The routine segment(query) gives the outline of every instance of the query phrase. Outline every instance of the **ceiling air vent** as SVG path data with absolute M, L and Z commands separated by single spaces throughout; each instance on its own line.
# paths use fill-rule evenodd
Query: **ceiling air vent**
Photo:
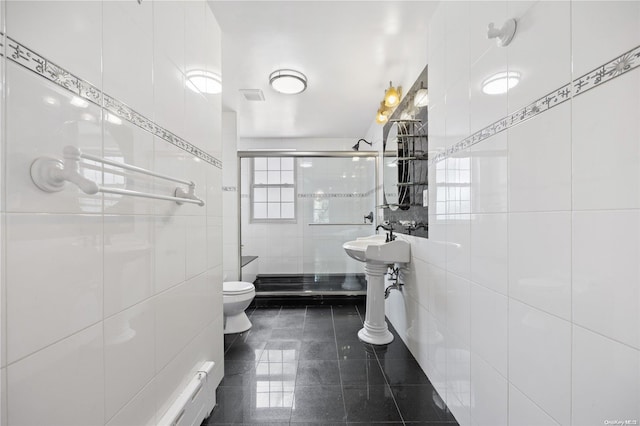
M 263 101 L 265 100 L 263 92 L 259 89 L 240 89 L 240 91 L 244 97 L 247 101 Z

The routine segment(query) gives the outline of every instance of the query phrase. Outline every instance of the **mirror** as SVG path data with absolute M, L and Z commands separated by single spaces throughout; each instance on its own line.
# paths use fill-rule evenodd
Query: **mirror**
M 428 112 L 424 100 L 427 84 L 427 66 L 420 75 L 383 127 L 383 161 L 382 174 L 384 219 L 394 224 L 394 232 L 428 238 L 428 138 L 427 132 Z
M 384 205 L 393 211 L 399 208 L 404 210 L 409 208 L 409 204 L 407 198 L 407 187 L 402 185 L 408 181 L 408 166 L 403 154 L 404 150 L 401 144 L 398 144 L 399 127 L 402 127 L 402 122 L 394 122 L 389 129 L 384 145 L 383 160 L 384 164 L 383 179 L 383 183 Z M 404 132 L 400 131 L 401 135 Z

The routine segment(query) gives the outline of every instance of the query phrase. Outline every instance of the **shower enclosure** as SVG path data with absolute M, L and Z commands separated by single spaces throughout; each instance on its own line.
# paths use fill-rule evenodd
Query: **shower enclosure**
M 240 229 L 241 257 L 258 256 L 250 265 L 254 273 L 248 273 L 245 266 L 241 271 L 241 279 L 255 282 L 257 296 L 355 296 L 367 294 L 362 264 L 348 257 L 342 248 L 342 243 L 375 233 L 375 214 L 377 202 L 377 152 L 260 152 L 248 151 L 239 153 L 240 206 L 241 218 Z

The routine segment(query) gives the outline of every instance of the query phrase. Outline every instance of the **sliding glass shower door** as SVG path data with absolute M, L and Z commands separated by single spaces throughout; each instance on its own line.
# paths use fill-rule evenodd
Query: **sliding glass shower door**
M 320 153 L 308 154 L 274 153 L 253 153 L 241 153 L 241 240 L 243 256 L 259 256 L 252 268 L 255 277 L 256 291 L 274 294 L 364 294 L 366 290 L 362 264 L 348 257 L 342 248 L 343 242 L 375 233 L 376 181 L 376 153 Z M 243 269 L 243 277 L 252 276 Z

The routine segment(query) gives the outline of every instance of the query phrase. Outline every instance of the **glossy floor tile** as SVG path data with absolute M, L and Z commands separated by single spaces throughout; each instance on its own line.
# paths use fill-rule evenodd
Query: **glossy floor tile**
M 364 305 L 257 308 L 248 312 L 254 327 L 245 333 L 225 336 L 225 375 L 217 391 L 217 405 L 209 418 L 203 422 L 203 426 L 224 424 L 313 426 L 318 425 L 399 425 L 436 424 L 457 425 L 456 421 L 412 355 L 391 326 L 390 330 L 396 337 L 390 345 L 373 347 L 358 340 L 357 335 L 364 318 Z

